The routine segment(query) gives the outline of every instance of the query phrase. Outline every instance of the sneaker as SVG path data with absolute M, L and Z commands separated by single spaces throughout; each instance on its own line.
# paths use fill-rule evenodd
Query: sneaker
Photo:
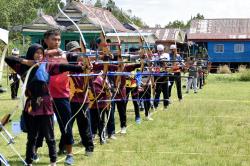
M 187 94 L 190 92 L 186 91 L 186 95 Z
M 34 154 L 32 160 L 36 163 L 40 160 L 38 154 Z
M 183 100 L 184 99 L 179 99 L 179 102 L 182 102 Z
M 149 117 L 151 116 L 146 116 L 146 120 L 149 121 L 153 121 L 153 118 Z
M 141 120 L 140 117 L 137 117 L 135 120 L 136 124 L 139 124 L 137 125 L 141 124 Z
M 199 92 L 196 91 L 193 93 L 197 94 Z
M 93 155 L 93 151 L 85 151 L 85 154 L 84 155 L 88 157 L 92 156 Z
M 109 135 L 108 138 L 112 140 L 116 140 L 117 139 L 115 135 L 116 134 L 111 134 L 113 135 Z
M 56 162 L 52 163 L 49 165 L 53 166 L 56 166 Z
M 121 130 L 121 134 L 126 134 L 127 132 L 126 131 L 126 127 L 122 127 Z
M 69 154 L 66 156 L 65 162 L 64 163 L 68 165 L 73 165 L 74 162 L 73 155 Z

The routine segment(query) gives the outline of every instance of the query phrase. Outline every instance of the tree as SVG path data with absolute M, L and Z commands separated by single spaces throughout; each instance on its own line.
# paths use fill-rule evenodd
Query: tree
M 197 15 L 193 17 L 190 17 L 192 18 L 188 21 L 187 21 L 186 25 L 183 21 L 176 20 L 172 22 L 171 21 L 164 27 L 167 28 L 175 28 L 186 29 L 190 28 L 191 22 L 192 20 L 203 19 L 205 18 L 204 15 L 203 15 L 199 13 L 197 13 Z
M 100 1 L 102 0 L 97 0 L 95 4 L 94 5 L 95 7 L 102 8 L 103 6 L 102 2 Z
M 203 15 L 199 13 L 197 13 L 197 15 L 193 17 L 191 17 L 191 19 L 187 22 L 186 27 L 186 28 L 190 28 L 191 24 L 191 21 L 194 20 L 201 20 L 205 19 L 204 15 Z
M 123 10 L 116 6 L 114 2 L 111 0 L 109 0 L 110 5 L 112 9 L 111 11 L 114 16 L 122 23 L 129 23 L 131 20 L 136 26 L 140 27 L 144 27 L 148 26 L 142 21 L 142 19 L 136 16 L 130 16 L 132 15 L 132 11 L 131 9 L 127 10 L 129 12 L 127 13 L 123 11 Z
M 182 29 L 185 28 L 186 25 L 185 24 L 183 21 L 176 20 L 172 22 L 167 23 L 169 24 L 164 27 L 166 28 L 178 28 Z
M 28 0 L 30 1 L 24 0 L 1 0 L 0 3 L 0 9 L 1 13 L 0 17 L 1 27 L 7 29 L 8 29 L 12 26 L 19 25 L 23 25 L 29 23 L 37 17 L 37 10 L 42 8 L 45 13 L 45 14 L 54 15 L 58 12 L 57 5 L 58 4 L 63 4 L 58 0 Z
M 194 17 L 190 19 L 194 20 L 201 19 L 205 19 L 204 15 L 203 15 L 199 13 L 196 13 L 198 14 Z
M 109 0 L 107 4 L 106 3 L 107 11 L 108 9 L 111 13 L 115 8 L 116 6 L 114 1 L 113 0 Z

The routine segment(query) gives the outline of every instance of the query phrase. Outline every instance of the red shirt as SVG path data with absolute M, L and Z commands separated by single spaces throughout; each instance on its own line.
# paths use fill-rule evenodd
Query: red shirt
M 70 97 L 70 93 L 69 82 L 68 72 L 64 72 L 64 73 L 53 76 L 50 77 L 50 81 L 49 86 L 50 93 L 53 98 L 68 98 Z M 53 58 L 49 58 L 49 62 L 57 63 L 68 63 L 66 58 L 54 57 Z

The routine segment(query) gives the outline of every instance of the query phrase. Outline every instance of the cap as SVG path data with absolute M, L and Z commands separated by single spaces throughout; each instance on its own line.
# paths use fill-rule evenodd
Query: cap
M 160 44 L 161 45 L 157 45 L 157 51 L 164 51 L 164 46 Z
M 12 54 L 17 55 L 19 55 L 19 49 L 18 48 L 14 48 L 13 50 L 12 48 Z
M 81 48 L 78 42 L 76 41 L 73 41 L 69 42 L 66 46 L 66 51 L 69 51 L 70 52 L 76 49 L 81 49 Z
M 177 49 L 177 46 L 173 44 L 173 45 L 170 46 L 170 50 Z

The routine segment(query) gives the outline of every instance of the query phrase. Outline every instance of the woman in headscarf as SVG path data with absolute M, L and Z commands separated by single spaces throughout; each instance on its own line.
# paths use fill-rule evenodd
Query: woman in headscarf
M 27 98 L 25 105 L 24 110 L 28 115 L 26 120 L 27 126 L 27 133 L 26 158 L 25 160 L 28 165 L 32 165 L 32 160 L 36 143 L 37 137 L 40 132 L 45 138 L 48 146 L 49 152 L 50 162 L 52 166 L 56 165 L 57 154 L 56 153 L 56 145 L 54 133 L 54 129 L 53 114 L 54 114 L 52 98 L 51 98 L 48 87 L 50 75 L 54 75 L 62 73 L 66 71 L 83 72 L 82 66 L 78 66 L 65 64 L 58 64 L 46 63 L 44 55 L 44 50 L 42 46 L 38 44 L 33 44 L 28 50 L 25 59 L 12 56 L 5 58 L 5 62 L 22 77 L 27 77 L 27 83 L 26 87 L 25 94 Z

